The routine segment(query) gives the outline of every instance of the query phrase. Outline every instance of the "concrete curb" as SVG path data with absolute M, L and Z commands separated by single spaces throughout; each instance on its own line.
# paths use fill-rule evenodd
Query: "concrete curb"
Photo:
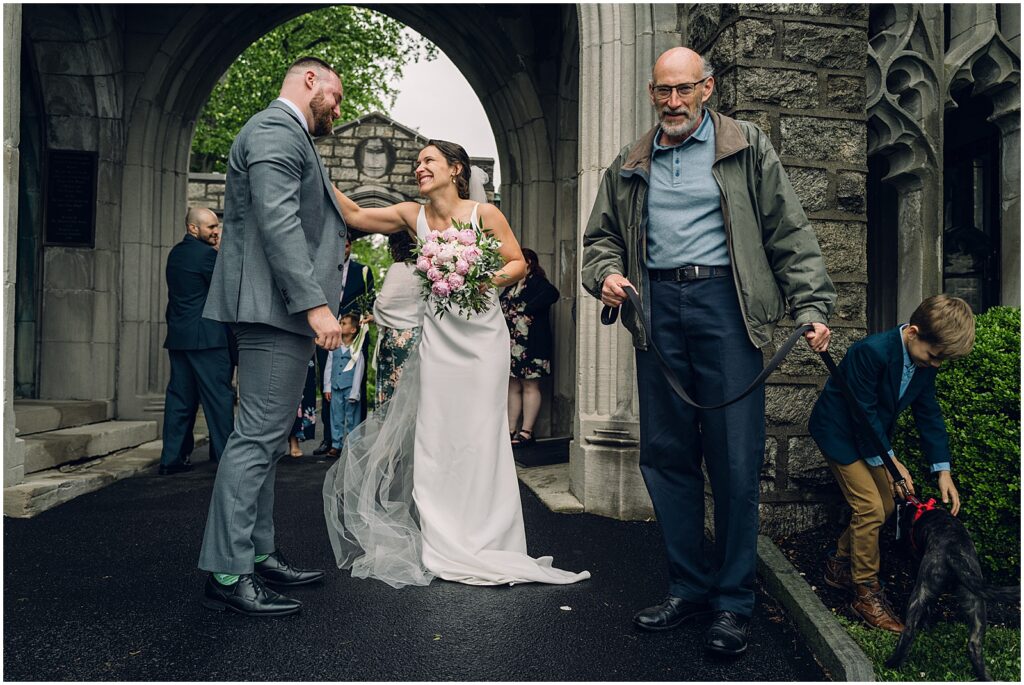
M 817 596 L 773 542 L 766 536 L 760 535 L 757 542 L 758 570 L 765 584 L 765 588 L 790 614 L 808 645 L 819 661 L 837 681 L 875 681 L 874 665 L 859 646 Z

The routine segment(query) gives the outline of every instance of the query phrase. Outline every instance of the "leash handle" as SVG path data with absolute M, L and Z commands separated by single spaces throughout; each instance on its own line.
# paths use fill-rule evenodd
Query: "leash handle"
M 726 407 L 743 399 L 763 383 L 781 364 L 805 332 L 814 328 L 808 323 L 796 328 L 782 345 L 757 377 L 738 395 L 721 403 L 710 405 L 703 405 L 695 401 L 686 391 L 673 370 L 666 361 L 656 344 L 649 326 L 644 316 L 638 293 L 633 287 L 625 287 L 625 291 L 629 302 L 640 315 L 640 322 L 646 334 L 649 348 L 654 354 L 664 377 L 676 395 L 686 403 L 695 408 L 703 410 L 711 410 Z M 602 310 L 601 319 L 603 325 L 614 324 L 618 316 L 618 308 L 605 305 Z

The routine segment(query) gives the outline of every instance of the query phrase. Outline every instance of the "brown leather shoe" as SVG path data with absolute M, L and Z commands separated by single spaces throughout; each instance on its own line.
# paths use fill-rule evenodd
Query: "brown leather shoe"
M 824 582 L 831 587 L 842 590 L 853 592 L 853 584 L 851 572 L 851 563 L 849 557 L 842 557 L 829 553 L 826 558 L 824 565 Z
M 873 627 L 897 633 L 904 631 L 904 626 L 895 613 L 884 595 L 884 591 L 879 581 L 871 583 L 859 583 L 854 585 L 855 598 L 850 607 L 852 611 L 869 625 Z

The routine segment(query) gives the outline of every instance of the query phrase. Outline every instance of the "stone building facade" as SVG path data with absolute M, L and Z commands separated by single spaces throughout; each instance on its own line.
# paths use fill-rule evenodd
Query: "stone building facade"
M 333 183 L 361 206 L 385 206 L 400 202 L 421 200 L 414 174 L 418 154 L 428 141 L 427 137 L 379 112 L 375 112 L 335 127 L 332 134 L 318 138 L 315 142 Z M 190 204 L 207 206 L 219 213 L 223 212 L 225 175 L 217 173 L 189 173 L 188 198 Z M 483 169 L 488 178 L 485 188 L 490 202 L 494 201 L 494 159 L 470 155 L 471 165 Z
M 477 93 L 495 133 L 502 172 L 501 205 L 522 242 L 535 248 L 562 296 L 553 313 L 557 344 L 551 400 L 551 432 L 573 437 L 570 459 L 571 490 L 590 513 L 638 519 L 653 515 L 637 466 L 637 403 L 631 345 L 621 329 L 599 326 L 599 305 L 579 288 L 580 239 L 602 174 L 617 152 L 655 124 L 645 91 L 652 63 L 665 48 L 687 43 L 707 53 L 717 71 L 715 108 L 756 123 L 769 133 L 805 205 L 840 296 L 832 324 L 837 352 L 866 333 L 903 320 L 922 297 L 949 288 L 989 304 L 1019 305 L 1020 235 L 1020 18 L 1018 5 L 698 4 L 379 6 L 436 43 L 462 71 Z M 220 73 L 253 41 L 272 27 L 309 9 L 292 5 L 4 5 L 4 247 L 4 486 L 25 479 L 24 446 L 14 432 L 14 399 L 102 401 L 112 418 L 158 418 L 168 373 L 162 342 L 166 254 L 180 238 L 182 212 L 189 199 L 188 153 L 195 120 Z M 835 497 L 804 424 L 825 371 L 807 350 L 799 350 L 770 381 L 762 524 L 768 532 L 798 531 L 822 520 Z M 44 229 L 51 200 L 67 189 L 51 171 L 66 152 L 95 173 L 94 198 L 79 193 L 84 225 L 94 216 L 90 242 L 51 242 Z M 353 178 L 353 168 L 337 164 L 331 172 L 368 202 L 383 201 L 389 147 L 377 145 L 339 154 L 339 161 L 364 159 L 374 178 Z M 463 35 L 489 35 L 490 41 L 465 41 Z

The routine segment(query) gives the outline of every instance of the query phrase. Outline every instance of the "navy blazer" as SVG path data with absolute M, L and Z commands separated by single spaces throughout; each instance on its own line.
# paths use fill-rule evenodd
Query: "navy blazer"
M 177 350 L 205 349 L 227 347 L 227 338 L 224 324 L 202 317 L 218 255 L 217 250 L 210 245 L 196 238 L 190 234 L 186 234 L 183 240 L 172 248 L 168 256 L 165 273 L 168 290 L 168 301 L 166 309 L 167 334 L 163 346 L 168 349 Z
M 338 314 L 344 313 L 352 309 L 356 299 L 367 292 L 373 290 L 374 282 L 372 269 L 367 269 L 365 281 L 362 274 L 364 265 L 350 258 L 346 280 L 344 284 Z
M 917 368 L 902 398 L 899 394 L 903 365 L 903 347 L 899 327 L 870 336 L 852 345 L 838 367 L 851 391 L 863 409 L 876 433 L 887 450 L 891 450 L 891 439 L 898 415 L 908 406 L 912 408 L 925 457 L 932 465 L 950 461 L 947 431 L 936 399 L 935 382 L 937 368 Z M 810 433 L 826 457 L 840 464 L 850 464 L 860 458 L 874 456 L 876 452 L 868 438 L 861 434 L 838 386 L 830 378 L 816 402 L 809 421 Z

